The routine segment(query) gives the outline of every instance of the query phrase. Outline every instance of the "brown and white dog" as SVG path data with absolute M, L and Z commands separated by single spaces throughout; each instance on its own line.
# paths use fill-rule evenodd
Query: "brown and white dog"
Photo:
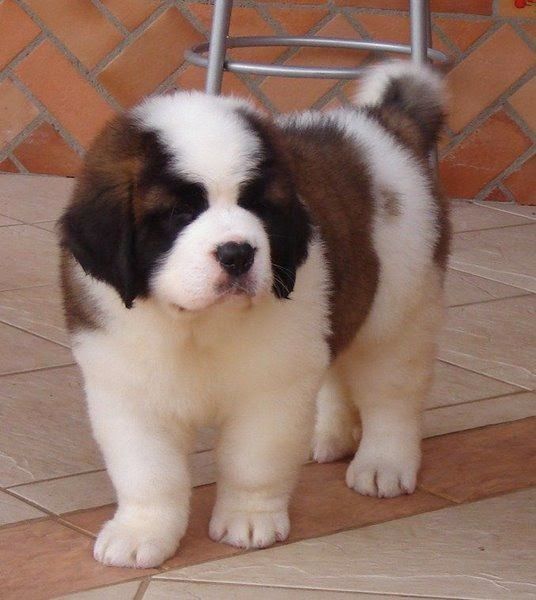
M 152 98 L 109 123 L 90 149 L 73 198 L 61 220 L 62 276 L 66 312 L 76 358 L 83 372 L 91 422 L 117 493 L 118 510 L 98 535 L 94 555 L 106 565 L 154 567 L 174 553 L 187 527 L 190 489 L 187 457 L 199 426 L 217 426 L 218 495 L 210 526 L 210 537 L 241 547 L 264 547 L 287 537 L 289 530 L 287 507 L 300 465 L 307 459 L 313 434 L 313 454 L 317 461 L 333 460 L 355 450 L 355 409 L 359 409 L 362 425 L 360 446 L 346 473 L 347 485 L 362 494 L 387 497 L 414 491 L 420 459 L 420 411 L 431 382 L 436 334 L 441 321 L 443 277 L 449 238 L 446 206 L 437 193 L 427 159 L 443 121 L 442 83 L 436 74 L 400 61 L 373 68 L 365 78 L 356 105 L 329 113 L 307 112 L 271 120 L 241 100 L 183 92 Z

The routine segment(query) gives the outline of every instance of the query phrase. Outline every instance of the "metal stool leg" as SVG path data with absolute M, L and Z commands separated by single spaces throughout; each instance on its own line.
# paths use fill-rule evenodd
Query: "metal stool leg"
M 220 93 L 221 89 L 226 51 L 226 42 L 229 29 L 232 6 L 232 0 L 216 0 L 214 7 L 211 29 L 207 71 L 205 90 L 208 94 L 217 95 Z
M 429 0 L 410 0 L 411 45 L 411 54 L 413 62 L 417 64 L 425 64 L 427 61 L 428 38 L 427 27 L 427 12 L 429 12 Z

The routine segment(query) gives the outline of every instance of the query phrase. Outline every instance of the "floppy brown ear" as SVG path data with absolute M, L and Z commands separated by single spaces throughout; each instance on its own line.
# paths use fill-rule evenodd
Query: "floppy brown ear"
M 244 112 L 244 116 L 261 141 L 262 147 L 262 159 L 257 170 L 257 176 L 243 189 L 238 204 L 251 211 L 262 220 L 269 239 L 273 277 L 273 293 L 278 298 L 287 300 L 294 289 L 297 269 L 307 258 L 308 246 L 312 231 L 309 215 L 297 194 L 290 167 L 291 161 L 284 134 L 277 126 L 266 118 Z
M 70 204 L 60 220 L 61 245 L 69 251 L 88 274 L 115 287 L 126 307 L 130 308 L 138 292 L 135 247 L 135 233 L 133 207 L 140 144 L 139 133 L 134 124 L 125 117 L 119 117 L 107 125 L 88 152 L 83 170 L 76 187 Z

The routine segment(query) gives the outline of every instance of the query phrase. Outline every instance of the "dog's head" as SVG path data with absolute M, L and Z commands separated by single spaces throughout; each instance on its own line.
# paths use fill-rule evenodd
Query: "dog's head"
M 200 310 L 228 297 L 241 295 L 255 299 L 271 291 L 280 299 L 288 298 L 294 287 L 297 267 L 306 259 L 310 228 L 307 213 L 296 195 L 281 134 L 275 127 L 245 104 L 233 99 L 212 97 L 197 93 L 178 93 L 147 100 L 143 105 L 109 123 L 89 151 L 71 203 L 61 220 L 62 244 L 91 276 L 114 287 L 128 308 L 137 297 L 152 297 L 185 310 Z

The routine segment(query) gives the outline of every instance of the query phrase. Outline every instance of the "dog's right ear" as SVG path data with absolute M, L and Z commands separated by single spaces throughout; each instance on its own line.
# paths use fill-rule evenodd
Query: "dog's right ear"
M 130 308 L 138 292 L 135 247 L 135 231 L 133 202 L 139 161 L 139 130 L 125 117 L 119 117 L 107 125 L 89 150 L 70 204 L 60 220 L 61 245 L 73 255 L 87 274 L 114 287 L 119 294 L 126 307 Z

